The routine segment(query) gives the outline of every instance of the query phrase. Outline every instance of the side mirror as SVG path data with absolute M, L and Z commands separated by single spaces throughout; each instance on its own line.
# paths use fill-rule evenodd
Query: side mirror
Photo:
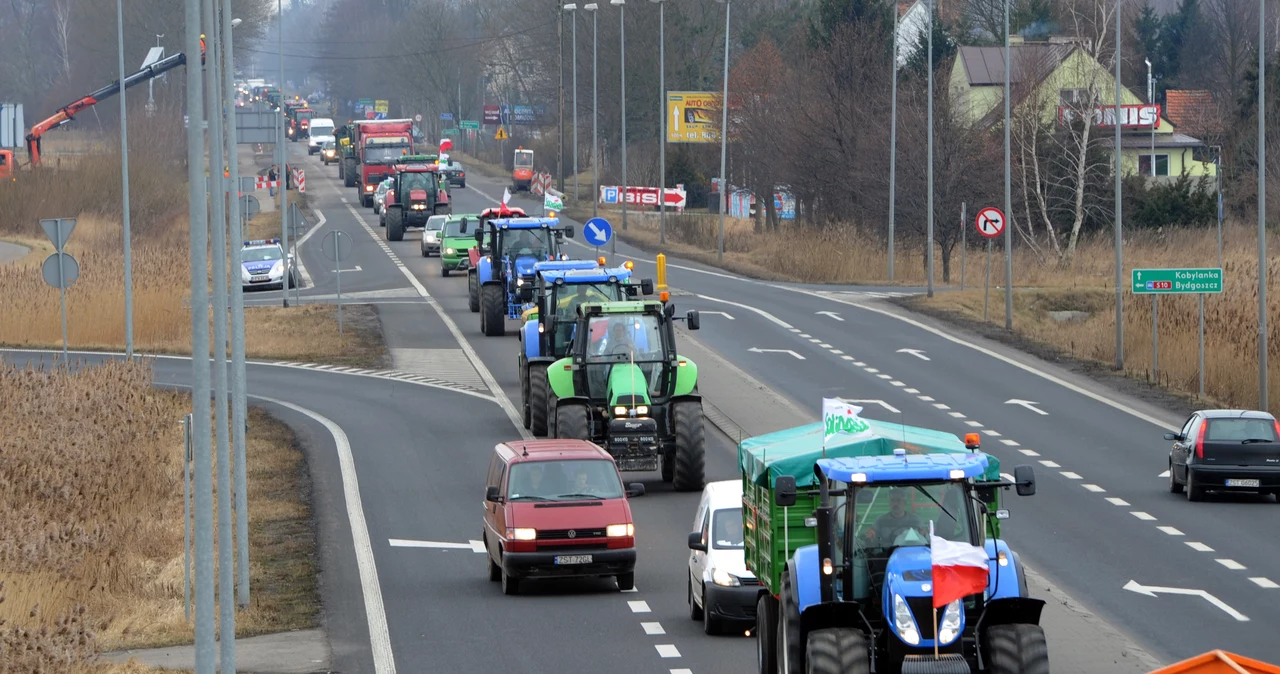
M 633 285 L 626 285 L 625 288 L 626 296 L 634 298 L 639 294 L 640 289 Z
M 1029 465 L 1020 465 L 1015 467 L 1014 473 L 1017 493 L 1020 496 L 1029 496 L 1036 494 L 1036 483 L 1033 468 Z
M 664 306 L 664 312 L 667 318 L 674 318 L 675 310 L 674 304 L 669 302 Z
M 796 485 L 794 476 L 781 476 L 776 479 L 774 488 L 775 494 L 775 504 L 782 507 L 794 506 L 797 500 Z
M 654 291 L 654 283 L 652 279 L 641 279 L 641 291 L 643 295 L 652 295 Z
M 701 532 L 693 532 L 688 535 L 688 547 L 692 550 L 706 552 L 707 550 L 707 545 L 702 540 Z
M 646 492 L 645 486 L 641 483 L 635 482 L 637 483 L 629 483 L 627 486 L 626 495 L 629 497 L 635 497 L 644 496 Z
M 1163 435 L 1163 439 L 1170 441 L 1179 441 L 1183 439 L 1180 433 L 1168 432 Z
M 575 236 L 575 229 L 572 225 L 568 225 L 563 228 L 564 236 L 567 238 L 573 239 Z
M 501 503 L 502 501 L 498 487 L 491 485 L 486 488 L 485 500 L 488 502 Z
M 483 229 L 477 229 L 474 236 L 475 239 L 478 244 L 483 243 Z
M 686 317 L 687 328 L 690 330 L 700 330 L 700 314 L 695 310 L 691 310 L 687 312 Z

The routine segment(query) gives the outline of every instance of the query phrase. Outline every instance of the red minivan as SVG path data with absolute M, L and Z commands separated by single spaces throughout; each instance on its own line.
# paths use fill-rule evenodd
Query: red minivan
M 633 589 L 635 559 L 634 526 L 627 498 L 644 494 L 644 485 L 635 482 L 624 487 L 613 457 L 600 447 L 584 440 L 549 439 L 501 443 L 494 448 L 485 489 L 483 539 L 487 548 L 489 580 L 501 581 L 504 594 L 517 594 L 521 580 L 578 577 L 615 577 L 620 591 Z

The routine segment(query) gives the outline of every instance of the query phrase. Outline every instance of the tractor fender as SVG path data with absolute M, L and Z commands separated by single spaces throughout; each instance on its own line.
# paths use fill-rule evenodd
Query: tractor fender
M 698 367 L 694 361 L 685 357 L 677 355 L 676 380 L 673 396 L 681 396 L 695 392 L 697 388 L 698 376 Z
M 492 283 L 498 283 L 499 281 L 493 278 L 493 270 L 492 265 L 483 264 L 483 257 L 476 265 L 475 268 L 477 270 L 478 280 L 481 285 Z
M 861 613 L 861 605 L 855 601 L 832 601 L 813 604 L 802 611 L 800 625 L 802 638 L 806 637 L 809 633 L 818 630 L 832 628 L 847 628 L 863 630 L 867 624 Z
M 557 397 L 555 403 L 557 409 L 563 406 L 575 404 L 585 405 L 589 405 L 590 402 L 588 398 L 584 396 L 572 396 L 564 398 Z
M 788 562 L 786 572 L 791 575 L 793 589 L 796 594 L 798 607 L 802 615 L 808 607 L 821 603 L 820 570 L 820 552 L 817 544 L 798 547 Z
M 693 402 L 702 403 L 702 396 L 698 393 L 689 393 L 691 394 L 677 395 L 670 397 L 668 402 L 672 404 L 680 402 Z
M 987 590 L 990 599 L 1027 597 L 1027 583 L 1021 561 L 1018 555 L 1012 551 L 1006 542 L 1000 539 L 987 539 L 984 546 L 988 559 L 995 563 L 990 563 Z M 1004 565 L 997 562 L 1002 552 L 1007 561 Z
M 1027 624 L 1038 625 L 1045 602 L 1044 600 L 1022 597 L 1010 597 L 1006 598 L 989 600 L 977 622 L 975 629 L 981 631 L 996 625 L 1019 624 Z
M 553 394 L 560 400 L 575 398 L 574 372 L 571 368 L 573 361 L 569 356 L 553 362 L 548 366 L 548 383 Z
M 530 321 L 524 323 L 520 332 L 524 355 L 527 359 L 533 359 L 541 356 L 541 341 L 538 330 L 539 325 L 538 321 Z

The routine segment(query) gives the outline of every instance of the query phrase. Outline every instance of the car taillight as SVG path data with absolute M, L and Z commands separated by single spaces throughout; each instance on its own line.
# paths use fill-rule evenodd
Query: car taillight
M 1204 459 L 1204 440 L 1209 420 L 1204 420 L 1199 430 L 1196 445 L 1196 454 L 1197 458 Z

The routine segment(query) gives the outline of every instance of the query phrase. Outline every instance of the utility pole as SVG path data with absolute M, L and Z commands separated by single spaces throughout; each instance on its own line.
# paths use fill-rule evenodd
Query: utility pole
M 721 139 L 720 184 L 720 197 L 717 255 L 717 262 L 722 264 L 724 249 L 724 230 L 725 212 L 728 208 L 729 201 L 728 197 L 727 160 L 727 115 L 728 101 L 727 97 L 728 83 L 730 29 L 731 0 L 716 0 L 725 4 L 725 34 L 723 72 L 723 90 L 721 102 L 722 112 L 722 123 L 720 131 Z
M 284 103 L 285 70 L 284 66 L 283 37 L 284 22 L 282 0 L 277 0 L 278 16 L 279 77 L 280 81 L 281 103 L 278 109 L 280 123 L 277 141 L 279 160 L 279 208 L 281 220 L 281 249 L 286 261 L 284 280 L 282 284 L 282 293 L 283 307 L 289 307 L 288 292 L 288 284 L 292 270 L 287 254 L 289 249 L 287 197 L 288 175 L 288 142 L 286 132 L 286 122 Z
M 574 185 L 574 196 L 575 204 L 579 199 L 579 171 L 578 162 L 580 151 L 578 140 L 578 103 L 577 78 L 576 17 L 576 5 L 573 5 L 574 9 L 572 15 L 573 24 L 572 35 L 572 54 L 573 96 L 572 116 L 573 130 L 573 155 Z
M 1121 140 L 1121 28 L 1122 0 L 1117 0 L 1115 10 L 1115 44 L 1114 67 L 1115 90 L 1114 111 L 1114 203 L 1115 217 L 1114 221 L 1115 275 L 1115 366 L 1117 370 L 1123 370 L 1123 299 L 1122 206 L 1122 163 Z
M 888 277 L 890 282 L 895 281 L 895 250 L 894 246 L 895 234 L 896 178 L 897 97 L 898 67 L 897 61 L 899 50 L 898 39 L 899 21 L 897 0 L 893 0 L 890 5 L 893 16 L 893 52 L 891 60 L 892 69 L 891 122 L 890 186 L 888 228 Z
M 1013 299 L 1012 238 L 1012 227 L 1013 217 L 1011 201 L 1011 144 L 1010 137 L 1011 115 L 1011 59 L 1009 18 L 1010 0 L 1005 0 L 1004 12 L 1005 36 L 1004 147 L 1005 158 L 1004 186 L 1005 190 L 1004 209 L 1005 220 L 1004 237 L 1006 284 L 1005 292 L 1006 330 L 1012 330 Z
M 1258 335 L 1259 359 L 1259 410 L 1268 411 L 1268 390 L 1269 386 L 1267 312 L 1267 298 L 1266 202 L 1266 153 L 1265 98 L 1266 60 L 1264 47 L 1266 34 L 1265 23 L 1265 10 L 1266 0 L 1259 0 L 1258 101 L 1258 138 L 1257 142 L 1258 190 L 1258 310 L 1259 314 Z M 1276 28 L 1280 34 L 1280 21 Z
M 667 124 L 666 119 L 667 93 L 665 87 L 665 0 L 650 0 L 659 4 L 660 16 L 660 104 L 662 109 L 660 116 L 661 122 L 659 143 L 660 149 L 660 183 L 658 193 L 660 217 L 660 244 L 665 244 L 665 191 L 666 187 L 665 172 L 665 147 L 667 143 Z
M 627 229 L 627 146 L 626 123 L 626 94 L 625 85 L 626 81 L 625 52 L 625 0 L 611 0 L 611 4 L 619 6 L 620 13 L 621 101 L 622 188 L 620 194 L 622 205 L 622 230 Z M 617 237 L 616 233 L 610 240 L 610 255 L 616 254 Z
M 558 190 L 563 194 L 565 185 L 563 169 L 565 165 L 564 120 L 564 105 L 565 101 L 564 92 L 563 33 L 563 11 L 557 11 L 557 32 L 559 56 L 558 62 L 559 82 L 559 130 L 558 134 L 559 154 L 557 162 Z
M 928 147 L 927 156 L 927 249 L 926 253 L 927 265 L 927 296 L 932 298 L 934 294 L 933 282 L 934 276 L 934 208 L 933 115 L 933 89 L 934 73 L 933 55 L 934 7 L 933 0 L 929 0 L 928 41 L 927 55 L 928 69 L 928 116 L 927 143 Z
M 125 344 L 126 358 L 133 359 L 133 303 L 132 278 L 130 203 L 126 92 L 124 85 L 125 74 L 123 17 L 122 0 L 117 0 L 118 40 L 119 70 L 120 123 L 121 133 L 123 244 Z
M 584 5 L 584 9 L 591 11 L 593 20 L 593 54 L 592 63 L 593 73 L 592 124 L 593 128 L 591 160 L 593 177 L 593 192 L 592 196 L 593 216 L 598 218 L 599 185 L 598 162 L 599 164 L 598 121 L 598 8 L 597 3 L 589 3 Z

